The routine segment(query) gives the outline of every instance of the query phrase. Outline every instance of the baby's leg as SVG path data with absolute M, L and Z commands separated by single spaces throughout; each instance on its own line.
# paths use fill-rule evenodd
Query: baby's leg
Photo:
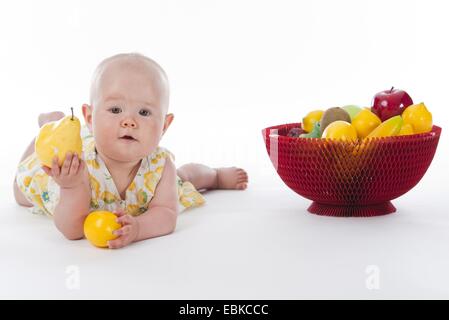
M 57 112 L 43 113 L 39 115 L 38 120 L 39 127 L 41 127 L 46 123 L 52 121 L 56 121 L 64 117 L 66 115 L 62 112 L 56 111 Z M 29 207 L 33 205 L 25 198 L 25 197 L 17 185 L 16 178 L 14 178 L 14 194 L 16 202 L 20 205 Z M 34 152 L 35 139 L 33 139 L 23 154 L 21 159 L 20 159 L 19 163 L 27 157 Z
M 182 180 L 191 182 L 197 190 L 224 189 L 234 189 L 243 190 L 247 188 L 248 180 L 248 176 L 245 170 L 236 167 L 220 168 L 211 168 L 203 164 L 191 163 L 182 166 L 177 169 L 177 174 Z

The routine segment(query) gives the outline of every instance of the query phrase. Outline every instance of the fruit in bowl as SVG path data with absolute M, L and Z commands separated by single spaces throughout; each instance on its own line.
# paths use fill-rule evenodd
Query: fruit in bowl
M 418 103 L 420 104 L 413 105 L 407 108 L 402 115 L 405 124 L 410 125 L 413 129 L 413 133 L 423 133 L 431 131 L 433 121 L 432 120 L 432 114 L 428 110 L 424 103 Z
M 289 137 L 336 139 L 351 141 L 359 140 L 359 142 L 368 138 L 381 137 L 402 136 L 430 132 L 433 124 L 432 119 L 432 115 L 423 102 L 415 105 L 401 104 L 401 106 L 396 103 L 395 113 L 400 113 L 391 117 L 392 108 L 388 108 L 383 111 L 374 108 L 362 108 L 352 105 L 348 105 L 342 108 L 338 107 L 332 107 L 323 112 L 319 109 L 308 113 L 303 119 L 306 123 L 306 129 L 302 128 L 292 128 L 288 134 Z M 411 101 L 408 94 L 403 91 L 391 89 L 391 95 L 395 97 L 394 102 L 400 101 L 399 96 L 397 92 L 402 92 L 401 97 L 407 101 Z M 343 134 L 344 128 L 348 131 L 350 127 L 355 129 L 357 135 L 356 139 L 351 138 L 352 135 Z M 327 127 L 338 121 L 342 121 L 350 124 L 350 126 L 340 123 L 332 126 L 332 130 L 326 131 Z M 320 124 L 320 133 L 317 129 L 317 124 Z M 380 118 L 379 113 L 384 120 Z
M 358 136 L 358 137 L 362 139 L 366 137 L 377 127 L 381 124 L 381 120 L 378 118 L 376 114 L 367 109 L 363 109 L 355 116 L 352 122 L 352 124 L 355 128 L 357 132 Z
M 310 112 L 303 118 L 302 125 L 303 123 L 302 129 L 308 133 L 312 131 L 314 127 L 315 123 L 320 121 L 322 117 L 324 112 L 321 110 L 315 110 Z
M 342 109 L 346 111 L 349 115 L 351 120 L 351 123 L 355 117 L 359 112 L 363 110 L 362 108 L 356 105 L 347 105 L 342 107 Z
M 403 124 L 398 135 L 410 135 L 414 134 L 413 128 L 411 124 L 405 123 L 407 124 Z
M 346 122 L 351 123 L 351 119 L 349 114 L 346 111 L 339 107 L 328 108 L 324 113 L 320 121 L 321 132 L 323 133 L 327 127 L 327 126 L 331 124 L 332 122 L 341 120 Z
M 354 127 L 349 123 L 345 121 L 339 120 L 331 123 L 327 126 L 322 135 L 322 137 L 326 139 L 330 139 L 346 141 L 357 141 L 357 133 Z
M 403 121 L 402 117 L 398 115 L 391 118 L 383 122 L 372 131 L 371 132 L 367 137 L 368 138 L 383 137 L 390 137 L 395 136 L 399 134 L 402 127 Z
M 304 138 L 320 138 L 321 136 L 321 128 L 319 120 L 314 123 L 313 129 L 308 133 L 304 133 L 299 135 L 299 137 Z M 295 128 L 298 130 L 299 130 L 299 128 Z M 291 130 L 289 133 L 289 135 L 291 131 L 292 132 Z
M 266 128 L 262 131 L 267 151 L 276 171 L 287 186 L 300 195 L 313 201 L 307 211 L 320 215 L 362 217 L 388 214 L 397 211 L 391 202 L 411 189 L 422 179 L 433 159 L 440 139 L 441 128 L 433 124 L 431 114 L 423 104 L 408 106 L 402 114 L 393 116 L 383 121 L 369 109 L 362 108 L 350 121 L 335 120 L 329 123 L 319 139 L 308 139 L 307 134 L 299 134 L 296 138 L 288 135 L 293 129 L 303 133 L 300 123 L 283 124 Z
M 397 89 L 393 87 L 389 90 L 385 90 L 378 93 L 374 96 L 372 105 L 371 110 L 374 113 L 380 118 L 382 122 L 394 116 L 401 115 L 404 110 L 409 106 L 413 104 L 413 101 L 409 94 L 403 90 Z

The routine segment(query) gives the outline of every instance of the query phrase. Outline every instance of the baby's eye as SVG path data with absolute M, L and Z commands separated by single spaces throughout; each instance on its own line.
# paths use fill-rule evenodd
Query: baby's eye
M 113 107 L 108 110 L 115 114 L 117 114 L 121 112 L 123 110 L 119 107 Z
M 145 109 L 141 109 L 139 112 L 139 114 L 143 116 L 147 116 L 151 115 L 151 112 L 149 110 Z

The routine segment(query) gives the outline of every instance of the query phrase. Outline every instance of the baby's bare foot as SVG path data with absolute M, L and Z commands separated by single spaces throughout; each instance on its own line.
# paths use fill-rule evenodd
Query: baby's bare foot
M 247 188 L 248 180 L 248 176 L 245 170 L 235 167 L 229 167 L 225 168 L 219 168 L 215 169 L 217 172 L 217 181 L 216 183 L 217 189 L 232 189 L 243 190 Z
M 65 116 L 65 115 L 63 112 L 59 111 L 55 111 L 53 112 L 45 113 L 41 113 L 38 118 L 39 127 L 41 127 L 45 124 L 52 121 L 56 121 L 59 120 Z

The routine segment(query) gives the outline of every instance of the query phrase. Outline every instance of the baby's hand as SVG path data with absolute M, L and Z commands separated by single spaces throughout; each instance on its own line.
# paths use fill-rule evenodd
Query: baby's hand
M 52 164 L 52 168 L 45 166 L 41 166 L 47 175 L 51 176 L 60 187 L 68 189 L 73 188 L 79 187 L 83 182 L 86 173 L 85 171 L 86 167 L 85 163 L 82 159 L 78 159 L 78 155 L 75 153 L 73 156 L 71 152 L 67 153 L 63 164 L 60 169 L 58 162 L 58 157 L 54 156 Z
M 113 240 L 108 241 L 109 248 L 118 249 L 116 248 L 121 248 L 135 241 L 137 238 L 139 230 L 139 224 L 138 220 L 134 217 L 125 213 L 123 210 L 119 209 L 118 211 L 114 212 L 118 217 L 117 222 L 121 224 L 122 228 L 113 231 L 113 234 L 120 236 Z

